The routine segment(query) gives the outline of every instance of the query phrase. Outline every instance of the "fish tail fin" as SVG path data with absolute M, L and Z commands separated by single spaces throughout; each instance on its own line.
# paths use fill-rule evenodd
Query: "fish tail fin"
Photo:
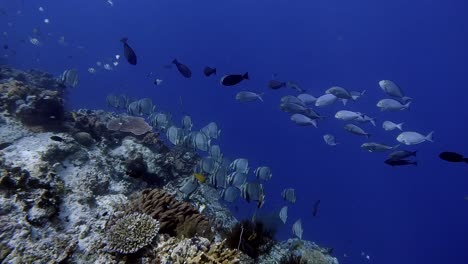
M 174 64 L 178 64 L 178 63 L 177 59 L 173 59 L 172 62 Z
M 396 127 L 401 131 L 403 130 L 403 127 L 404 123 L 400 123 L 399 125 L 398 123 Z
M 410 97 L 405 96 L 401 98 L 404 102 L 407 102 L 412 100 L 414 100 Z
M 347 105 L 348 99 L 343 99 L 341 100 L 344 106 L 346 106 Z
M 411 101 L 407 102 L 405 105 L 404 103 L 404 108 L 409 110 L 410 108 Z
M 262 102 L 264 102 L 263 98 L 261 97 L 265 94 L 263 93 L 257 95 L 258 99 Z
M 317 128 L 318 128 L 318 125 L 316 120 L 312 120 L 311 122 L 314 127 Z
M 246 79 L 249 80 L 249 76 L 247 71 L 242 77 L 244 78 L 242 79 Z
M 413 152 L 412 153 L 411 155 L 416 157 L 418 151 L 417 150 Z
M 468 163 L 468 158 L 464 158 L 463 161 L 466 163 Z
M 368 138 L 372 137 L 371 136 L 371 134 L 367 133 L 366 136 Z
M 376 124 L 376 118 L 371 118 L 370 121 L 370 122 L 375 128 Z
M 127 43 L 128 39 L 128 37 L 124 37 L 119 40 L 123 43 Z
M 426 140 L 431 141 L 429 142 L 434 142 L 433 139 L 433 135 L 434 131 L 432 131 L 426 136 Z
M 360 94 L 360 96 L 363 96 L 366 92 L 366 90 L 363 90 Z
M 396 149 L 396 148 L 400 147 L 400 144 L 398 144 L 394 146 L 393 145 L 392 149 Z

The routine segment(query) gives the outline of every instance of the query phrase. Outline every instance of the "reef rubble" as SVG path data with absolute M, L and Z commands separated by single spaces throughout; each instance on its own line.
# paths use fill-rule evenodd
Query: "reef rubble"
M 118 129 L 108 129 L 109 121 L 122 117 L 117 114 L 100 110 L 88 110 L 66 111 L 65 88 L 53 75 L 34 70 L 25 72 L 2 65 L 0 74 L 0 263 L 279 263 L 284 256 L 292 253 L 302 255 L 308 254 L 317 259 L 310 263 L 338 264 L 337 260 L 312 243 L 295 239 L 276 243 L 267 254 L 262 254 L 255 261 L 240 250 L 227 248 L 223 231 L 231 228 L 238 222 L 219 199 L 218 191 L 204 183 L 188 198 L 178 190 L 184 180 L 192 175 L 194 166 L 199 158 L 195 151 L 181 147 L 169 147 L 160 139 L 157 131 L 146 130 L 145 124 L 136 132 Z M 127 236 L 135 236 L 133 247 L 122 246 L 121 238 Z M 194 222 L 203 227 L 196 230 L 188 222 Z

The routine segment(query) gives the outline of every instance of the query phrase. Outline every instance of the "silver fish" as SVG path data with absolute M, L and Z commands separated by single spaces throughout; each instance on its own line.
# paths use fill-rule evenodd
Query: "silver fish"
M 235 160 L 230 164 L 230 168 L 235 171 L 245 174 L 248 174 L 249 170 L 248 164 L 248 160 L 247 159 L 239 158 Z
M 402 150 L 398 151 L 395 151 L 389 154 L 389 158 L 395 160 L 400 160 L 408 158 L 412 156 L 416 156 L 417 152 L 418 151 L 411 151 Z
M 362 148 L 370 152 L 386 152 L 384 151 L 395 149 L 399 147 L 401 145 L 390 146 L 378 143 L 372 142 L 362 143 L 361 148 Z
M 221 130 L 219 130 L 217 125 L 215 122 L 211 122 L 206 126 L 201 129 L 201 131 L 207 135 L 209 137 L 213 139 L 217 139 L 219 136 L 221 132 Z
M 215 172 L 214 177 L 214 181 L 215 181 L 213 185 L 217 188 L 226 188 L 227 184 L 226 179 L 227 181 L 227 172 L 225 168 L 221 167 Z
M 340 110 L 335 114 L 335 118 L 340 120 L 347 121 L 351 121 L 356 119 L 362 116 L 363 115 L 359 112 L 355 112 L 346 110 Z
M 302 100 L 297 97 L 289 95 L 287 96 L 283 96 L 281 99 L 281 103 L 287 104 L 285 103 L 291 103 L 299 105 L 303 107 L 306 107 L 306 105 Z
M 193 127 L 193 123 L 191 117 L 186 115 L 184 116 L 183 117 L 181 122 L 182 124 L 182 129 L 189 131 L 191 131 L 192 127 Z
M 182 130 L 174 126 L 170 126 L 172 127 L 169 127 L 166 133 L 166 135 L 169 141 L 174 145 L 178 145 L 182 143 Z
M 203 133 L 199 132 L 200 133 L 196 133 L 192 139 L 192 145 L 196 148 L 202 151 L 208 151 L 211 141 L 207 135 Z
M 261 202 L 264 198 L 264 194 L 263 185 L 255 182 L 247 182 L 242 185 L 240 189 L 241 191 L 241 197 L 242 197 L 248 202 L 253 201 L 257 201 Z
M 138 101 L 134 101 L 129 104 L 127 108 L 127 112 L 128 114 L 133 116 L 140 115 L 140 108 L 139 103 Z
M 366 132 L 361 128 L 353 124 L 348 124 L 344 126 L 344 129 L 349 132 L 356 135 L 366 136 L 368 138 L 372 135 Z
M 288 189 L 284 189 L 281 194 L 284 200 L 285 200 L 291 203 L 295 203 L 296 201 L 295 190 L 291 188 L 286 188 Z
M 216 161 L 214 158 L 210 157 L 204 157 L 199 161 L 199 165 L 202 171 L 206 173 L 211 174 L 215 171 L 216 167 Z
M 272 177 L 272 173 L 270 168 L 265 166 L 261 166 L 263 167 L 259 167 L 254 170 L 254 173 L 257 178 L 257 179 L 261 179 L 267 181 L 271 179 Z
M 392 99 L 381 99 L 377 104 L 377 108 L 378 106 L 381 110 L 382 111 L 399 111 L 409 109 L 411 102 L 412 101 L 407 102 L 406 104 L 402 104 L 402 103 L 396 100 Z
M 338 98 L 343 99 L 352 99 L 352 96 L 350 92 L 344 88 L 337 86 L 333 86 L 325 91 L 326 94 L 332 94 Z
M 212 157 L 217 161 L 218 161 L 222 159 L 222 155 L 219 145 L 211 145 L 210 148 L 209 153 L 211 157 Z
M 161 130 L 166 130 L 169 126 L 171 117 L 170 116 L 170 115 L 163 113 L 153 113 L 148 117 L 149 121 L 152 126 L 157 128 Z
M 303 93 L 307 90 L 302 89 L 298 84 L 291 81 L 287 81 L 286 83 L 286 87 L 289 88 L 293 89 L 301 93 Z
M 234 202 L 239 196 L 240 195 L 240 191 L 238 188 L 231 186 L 230 186 L 227 188 L 222 190 L 220 194 L 221 198 L 230 203 Z
M 138 107 L 140 112 L 139 114 L 149 115 L 153 113 L 155 109 L 155 107 L 151 99 L 149 98 L 143 98 L 138 101 Z
M 315 101 L 315 106 L 320 107 L 322 107 L 330 105 L 334 103 L 335 103 L 338 98 L 335 95 L 331 94 L 325 94 L 317 98 L 316 103 Z
M 288 214 L 288 208 L 287 206 L 283 206 L 279 213 L 279 216 L 281 220 L 283 223 L 284 224 L 286 223 Z
M 236 100 L 240 102 L 250 102 L 258 100 L 262 102 L 263 102 L 262 94 L 258 94 L 253 92 L 246 91 L 242 91 L 236 94 Z
M 325 134 L 323 137 L 324 140 L 326 144 L 331 146 L 335 146 L 339 143 L 337 143 L 335 137 L 333 135 L 329 134 Z
M 400 131 L 404 128 L 402 127 L 404 123 L 401 123 L 397 124 L 393 122 L 389 121 L 384 121 L 382 125 L 383 129 L 387 131 L 391 131 L 395 129 L 399 129 Z
M 311 105 L 315 104 L 315 103 L 317 100 L 317 98 L 309 94 L 304 94 L 306 93 L 302 94 L 301 94 L 297 96 L 298 99 L 302 101 L 305 105 Z
M 294 235 L 300 239 L 302 239 L 303 231 L 301 219 L 298 219 L 293 225 L 292 229 L 293 235 Z
M 227 184 L 234 186 L 238 188 L 239 188 L 246 182 L 247 178 L 247 174 L 241 173 L 236 171 L 227 176 Z
M 303 114 L 307 113 L 308 109 L 305 105 L 301 104 L 291 103 L 292 102 L 288 102 L 284 103 L 281 103 L 280 105 L 280 109 L 285 112 L 288 113 L 296 113 Z
M 402 133 L 397 136 L 397 141 L 403 144 L 408 145 L 412 145 L 419 144 L 423 142 L 428 141 L 433 142 L 433 133 L 435 132 L 431 131 L 428 135 L 425 136 L 419 133 L 415 132 L 404 132 Z
M 317 121 L 310 118 L 302 114 L 293 114 L 290 119 L 298 125 L 303 126 L 307 126 L 312 125 L 315 127 L 317 127 Z
M 67 85 L 65 86 L 76 87 L 78 84 L 79 79 L 78 76 L 78 71 L 75 69 L 71 69 L 69 70 L 65 70 L 61 76 L 60 77 L 61 80 L 63 84 Z
M 405 96 L 401 88 L 392 81 L 388 80 L 382 80 L 378 82 L 380 87 L 387 95 L 399 98 L 403 98 Z

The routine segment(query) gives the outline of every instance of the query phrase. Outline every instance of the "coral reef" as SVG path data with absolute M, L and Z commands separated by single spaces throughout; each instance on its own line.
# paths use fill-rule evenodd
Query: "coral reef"
M 179 234 L 181 236 L 189 232 L 192 236 L 196 234 L 202 236 L 211 236 L 211 230 L 209 222 L 207 218 L 198 212 L 198 210 L 188 203 L 179 201 L 163 190 L 159 189 L 147 189 L 142 191 L 138 198 L 131 202 L 127 207 L 127 212 L 141 212 L 151 216 L 160 222 L 160 231 L 174 236 Z
M 150 244 L 159 231 L 159 222 L 148 215 L 138 213 L 135 213 L 121 217 L 109 230 L 107 238 L 108 244 L 108 248 L 113 251 L 125 254 L 129 253 L 133 253 Z
M 312 263 L 336 264 L 337 260 L 315 245 L 305 241 L 291 240 L 272 244 L 271 250 L 261 250 L 255 261 L 236 248 L 229 248 L 225 233 L 219 230 L 231 230 L 238 223 L 226 206 L 221 203 L 216 189 L 204 183 L 186 201 L 179 189 L 183 181 L 192 175 L 194 166 L 200 159 L 194 150 L 183 146 L 169 147 L 158 137 L 158 132 L 148 132 L 141 135 L 125 132 L 108 130 L 107 125 L 110 120 L 122 118 L 117 114 L 98 110 L 81 110 L 68 112 L 63 109 L 65 87 L 51 75 L 34 70 L 26 72 L 0 66 L 0 263 L 219 263 L 276 263 L 289 254 L 320 260 Z M 251 232 L 245 231 L 244 239 L 261 242 L 264 232 L 256 227 Z M 137 240 L 122 246 L 123 233 L 126 239 L 137 236 Z M 133 229 L 121 228 L 132 225 Z M 157 232 L 156 221 L 160 226 Z M 200 214 L 199 208 L 205 209 Z
M 246 254 L 253 258 L 257 258 L 260 255 L 268 252 L 275 242 L 273 238 L 274 238 L 274 232 L 265 228 L 262 222 L 257 221 L 253 222 L 249 220 L 243 220 L 235 225 L 233 229 L 228 232 L 227 237 L 227 246 L 233 249 L 238 248 Z

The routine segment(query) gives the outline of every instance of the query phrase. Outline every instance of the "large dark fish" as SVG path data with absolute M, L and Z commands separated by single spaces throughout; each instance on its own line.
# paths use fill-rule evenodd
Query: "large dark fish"
M 212 68 L 207 66 L 207 67 L 204 68 L 204 75 L 208 77 L 212 75 L 213 74 L 217 75 L 216 74 L 216 68 Z
M 246 74 L 241 75 L 239 74 L 227 75 L 223 77 L 222 78 L 220 82 L 222 85 L 227 86 L 231 86 L 235 85 L 239 83 L 245 79 L 247 80 L 249 79 L 248 72 L 244 73 Z
M 190 69 L 185 65 L 179 62 L 175 59 L 171 62 L 174 64 L 175 64 L 179 72 L 186 78 L 191 78 L 192 73 Z
M 314 204 L 314 206 L 312 212 L 313 216 L 315 217 L 317 215 L 319 206 L 321 201 L 319 200 L 317 200 Z
M 443 152 L 439 154 L 439 157 L 443 160 L 450 162 L 464 162 L 468 163 L 468 158 L 465 158 L 460 154 L 453 152 Z
M 268 83 L 268 87 L 272 89 L 279 89 L 283 87 L 286 87 L 287 82 L 283 82 L 276 80 L 270 80 Z
M 128 38 L 124 37 L 126 38 L 122 38 L 121 41 L 124 45 L 124 55 L 128 62 L 132 65 L 136 65 L 137 63 L 137 57 L 133 49 L 127 44 Z
M 383 162 L 393 167 L 394 166 L 398 166 L 413 165 L 417 166 L 417 161 L 413 161 L 402 159 L 391 159 L 391 158 L 386 160 Z

